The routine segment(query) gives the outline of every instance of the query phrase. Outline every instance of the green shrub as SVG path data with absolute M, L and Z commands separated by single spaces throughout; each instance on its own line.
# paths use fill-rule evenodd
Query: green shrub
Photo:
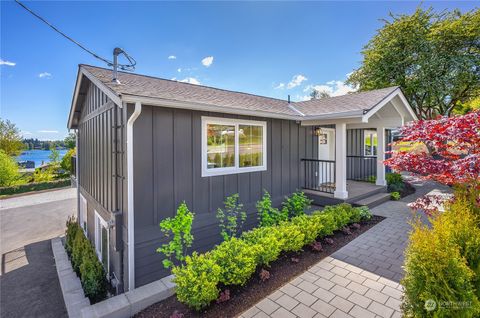
M 97 302 L 102 300 L 106 298 L 107 294 L 107 287 L 106 274 L 103 266 L 98 259 L 93 247 L 89 241 L 85 239 L 85 244 L 91 245 L 89 247 L 85 247 L 84 250 L 82 262 L 79 269 L 82 286 L 85 294 L 93 303 Z
M 298 192 L 294 192 L 290 197 L 285 197 L 285 201 L 282 203 L 283 207 L 287 209 L 289 216 L 289 217 L 293 217 L 305 214 L 305 211 L 309 209 L 313 200 L 308 199 L 304 193 L 305 192 L 299 191 Z
M 211 257 L 209 253 L 198 255 L 195 251 L 191 256 L 187 256 L 185 260 L 185 265 L 179 266 L 174 266 L 172 270 L 174 277 L 173 281 L 176 285 L 175 289 L 177 298 L 179 301 L 194 309 L 199 310 L 210 304 L 210 302 L 218 298 L 219 294 L 218 284 L 220 280 L 221 273 L 221 269 Z
M 76 148 L 71 148 L 73 149 L 69 149 L 63 157 L 60 163 L 60 167 L 71 174 L 72 172 L 73 174 L 73 170 L 71 158 L 76 155 Z
M 220 282 L 226 285 L 244 285 L 254 272 L 256 267 L 256 255 L 255 250 L 251 248 L 251 246 L 242 240 L 234 237 L 229 240 L 222 243 L 214 248 L 211 253 L 212 255 L 212 259 L 221 267 L 221 277 Z
M 85 238 L 84 234 L 81 230 L 77 230 L 75 233 L 75 239 L 74 237 L 73 247 L 71 255 L 72 267 L 77 274 L 78 275 L 80 275 L 80 267 L 82 263 L 85 249 L 89 247 L 88 245 L 89 243 L 87 239 Z
M 233 237 L 236 237 L 238 233 L 242 228 L 247 216 L 245 211 L 243 209 L 243 204 L 239 203 L 238 204 L 239 194 L 234 194 L 226 198 L 224 202 L 225 207 L 225 211 L 219 208 L 218 208 L 216 216 L 219 221 L 219 225 L 221 230 L 221 235 L 225 241 Z
M 401 174 L 397 173 L 387 173 L 385 176 L 386 181 L 388 186 L 395 184 L 403 184 L 403 178 Z
M 291 219 L 291 223 L 297 226 L 301 230 L 302 230 L 304 235 L 303 246 L 314 242 L 321 232 L 322 230 L 322 223 L 318 222 L 317 223 L 317 219 L 311 216 L 301 215 Z
M 288 220 L 288 210 L 284 208 L 281 210 L 272 207 L 272 203 L 270 195 L 267 191 L 264 191 L 264 194 L 261 200 L 257 202 L 256 207 L 258 212 L 259 218 L 259 222 L 260 226 L 270 226 L 278 224 L 283 221 Z
M 287 252 L 296 252 L 301 250 L 304 245 L 305 237 L 304 231 L 297 226 L 289 222 L 283 222 L 277 227 L 278 231 L 277 235 L 278 235 L 277 239 L 283 241 L 282 251 Z
M 478 317 L 480 313 L 480 285 L 479 281 L 480 273 L 480 233 L 479 220 L 475 215 L 471 204 L 463 197 L 458 195 L 453 203 L 447 206 L 445 212 L 437 215 L 431 219 L 431 229 L 417 221 L 410 236 L 410 242 L 406 252 L 406 259 L 405 263 L 406 275 L 402 283 L 405 287 L 405 295 L 403 305 L 405 315 L 411 317 Z M 438 306 L 432 311 L 427 311 L 424 306 L 425 300 L 433 299 L 437 304 L 447 304 L 447 306 Z
M 372 175 L 370 177 L 369 175 L 367 179 L 366 180 L 367 182 L 372 183 L 376 183 L 376 176 Z
M 279 230 L 274 226 L 272 227 L 262 227 L 254 229 L 250 231 L 246 232 L 242 235 L 242 239 L 255 249 L 255 253 L 256 263 L 259 265 L 269 266 L 270 262 L 274 261 L 278 258 L 283 246 L 284 242 L 280 235 Z
M 181 264 L 185 259 L 187 250 L 192 244 L 193 240 L 193 236 L 191 233 L 192 225 L 194 217 L 194 213 L 189 210 L 185 202 L 182 202 L 178 208 L 174 218 L 167 218 L 161 221 L 160 226 L 161 230 L 168 239 L 172 236 L 170 241 L 157 249 L 157 252 L 164 254 L 167 258 L 162 261 L 165 268 L 170 268 L 174 263 L 175 260 Z
M 318 235 L 322 237 L 328 235 L 332 235 L 334 231 L 338 229 L 336 225 L 336 221 L 332 213 L 324 213 L 320 211 L 315 211 L 312 216 L 316 223 L 317 222 L 323 225 Z
M 65 244 L 65 248 L 67 252 L 68 255 L 71 256 L 73 248 L 74 242 L 74 240 L 76 236 L 76 232 L 82 229 L 80 227 L 75 217 L 71 216 L 67 219 L 66 223 Z
M 399 192 L 391 192 L 390 195 L 391 200 L 397 201 L 401 199 L 401 196 Z
M 372 218 L 372 214 L 368 206 L 359 206 L 361 207 L 356 207 L 355 210 L 357 210 L 360 216 L 360 220 L 363 221 L 369 220 Z
M 71 182 L 70 178 L 66 179 L 61 179 L 52 181 L 44 182 L 40 182 L 21 184 L 5 187 L 0 188 L 0 195 L 10 195 L 36 191 L 58 188 L 71 186 Z
M 326 206 L 322 212 L 327 214 L 331 214 L 333 217 L 335 221 L 335 229 L 339 229 L 350 223 L 350 214 L 345 205 L 346 204 L 338 204 L 340 205 L 330 206 Z
M 18 165 L 15 161 L 14 158 L 8 155 L 2 150 L 0 150 L 0 187 L 10 186 L 16 182 L 20 177 L 18 170 Z

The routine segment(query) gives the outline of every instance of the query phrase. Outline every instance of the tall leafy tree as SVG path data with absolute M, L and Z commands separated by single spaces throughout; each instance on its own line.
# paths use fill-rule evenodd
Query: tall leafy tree
M 4 120 L 0 118 L 0 150 L 3 150 L 6 154 L 10 156 L 14 156 L 19 155 L 25 146 L 23 143 L 22 138 L 20 134 L 20 130 L 16 126 L 15 124 L 8 120 Z
M 457 108 L 478 96 L 480 85 L 480 10 L 477 9 L 463 14 L 458 11 L 437 13 L 431 9 L 425 10 L 419 8 L 411 15 L 390 15 L 391 20 L 384 20 L 384 25 L 362 50 L 363 60 L 361 67 L 352 73 L 348 79 L 347 83 L 356 86 L 362 91 L 375 89 L 398 85 L 403 91 L 418 117 L 425 119 L 433 118 L 439 115 L 450 115 L 453 109 Z
M 76 138 L 75 133 L 68 133 L 70 134 L 66 136 L 64 140 L 64 144 L 66 148 L 71 149 L 75 148 L 76 146 Z

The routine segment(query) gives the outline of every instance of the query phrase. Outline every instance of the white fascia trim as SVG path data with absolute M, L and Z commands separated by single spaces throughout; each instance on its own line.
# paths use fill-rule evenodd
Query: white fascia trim
M 403 93 L 400 88 L 397 88 L 379 103 L 368 111 L 363 117 L 362 120 L 364 122 L 368 122 L 368 119 L 372 116 L 394 98 L 394 97 L 399 96 L 399 97 L 403 104 L 403 106 L 412 117 L 414 121 L 418 119 L 410 105 L 406 99 Z
M 334 119 L 340 119 L 361 118 L 364 114 L 363 110 L 353 110 L 355 111 L 335 112 L 328 113 L 317 115 L 305 115 L 305 116 L 302 120 L 313 120 Z
M 120 107 L 122 107 L 122 102 L 119 96 L 115 93 L 103 83 L 99 80 L 82 66 L 80 66 L 78 73 L 71 106 L 70 111 L 67 128 L 71 129 L 72 127 L 73 116 L 75 112 L 75 105 L 77 104 L 78 96 L 79 91 L 81 86 L 81 81 L 83 80 L 83 76 L 87 77 L 92 83 L 98 87 L 116 104 Z
M 410 115 L 412 116 L 413 120 L 418 120 L 418 118 L 410 104 L 403 93 L 401 89 L 399 89 L 399 95 L 398 95 L 404 104 L 405 107 Z
M 234 109 L 227 107 L 218 106 L 192 102 L 183 102 L 179 101 L 156 98 L 128 95 L 122 95 L 121 98 L 123 102 L 130 103 L 134 103 L 138 101 L 145 105 L 157 106 L 173 108 L 186 109 L 200 111 L 205 111 L 240 115 L 260 117 L 271 118 L 294 120 L 301 120 L 303 116 L 289 115 L 285 114 L 261 111 L 253 110 L 244 110 Z
M 127 122 L 127 182 L 128 196 L 127 194 L 128 202 L 128 251 L 128 272 L 129 290 L 133 290 L 135 287 L 135 264 L 134 260 L 135 255 L 134 234 L 134 177 L 133 134 L 133 125 L 135 121 L 139 116 L 142 110 L 142 104 L 137 100 L 134 111 Z

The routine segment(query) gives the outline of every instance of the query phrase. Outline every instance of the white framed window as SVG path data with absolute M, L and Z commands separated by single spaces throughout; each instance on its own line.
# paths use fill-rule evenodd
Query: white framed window
M 79 223 L 84 232 L 87 233 L 87 202 L 84 196 L 80 194 L 80 204 Z
M 364 133 L 364 156 L 376 156 L 377 154 L 378 141 L 377 140 L 377 132 L 374 130 L 365 130 Z
M 262 121 L 256 121 L 224 118 L 208 117 L 202 116 L 202 145 L 201 149 L 202 153 L 202 177 L 242 173 L 246 172 L 263 171 L 267 169 L 267 129 L 266 122 Z
M 101 217 L 99 213 L 95 209 L 95 248 L 97 255 L 99 259 L 102 263 L 107 272 L 109 272 L 109 230 L 108 223 Z

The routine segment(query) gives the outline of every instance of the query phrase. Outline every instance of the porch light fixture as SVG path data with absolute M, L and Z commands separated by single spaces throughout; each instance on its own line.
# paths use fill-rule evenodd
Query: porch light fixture
M 314 134 L 319 137 L 324 134 L 323 129 L 322 131 L 321 127 L 316 127 L 314 130 Z
M 316 127 L 314 130 L 314 134 L 318 137 L 319 141 L 319 144 L 327 144 L 327 136 L 321 128 L 322 127 Z

